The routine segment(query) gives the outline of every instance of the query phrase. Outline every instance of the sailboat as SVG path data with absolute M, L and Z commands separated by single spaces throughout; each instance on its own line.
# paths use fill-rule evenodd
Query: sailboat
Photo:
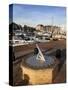
M 46 61 L 45 60 L 45 59 L 42 52 L 41 51 L 38 45 L 39 44 L 36 44 L 37 50 L 38 48 L 38 53 L 36 59 L 37 61 L 38 59 L 41 63 Z

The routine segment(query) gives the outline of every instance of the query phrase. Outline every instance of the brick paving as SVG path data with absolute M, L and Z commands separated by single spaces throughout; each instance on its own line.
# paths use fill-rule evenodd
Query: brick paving
M 65 61 L 60 70 L 60 71 L 57 76 L 53 82 L 54 83 L 65 83 L 66 81 L 66 66 Z

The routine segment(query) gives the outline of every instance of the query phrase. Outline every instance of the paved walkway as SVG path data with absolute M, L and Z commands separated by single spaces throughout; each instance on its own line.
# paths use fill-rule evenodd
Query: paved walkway
M 17 58 L 28 54 L 34 51 L 32 50 L 29 50 L 25 51 L 20 51 L 16 53 L 15 54 L 15 58 Z
M 65 83 L 66 81 L 66 66 L 65 61 L 63 65 L 61 68 L 60 72 L 59 72 L 57 77 L 56 78 L 53 83 Z

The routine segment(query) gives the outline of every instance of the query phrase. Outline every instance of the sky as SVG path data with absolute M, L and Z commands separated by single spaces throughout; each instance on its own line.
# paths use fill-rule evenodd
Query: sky
M 33 5 L 19 4 L 13 4 L 13 22 L 17 22 L 15 23 L 20 24 L 23 26 L 24 25 L 32 26 L 33 27 L 37 27 L 35 26 L 39 24 L 48 25 L 55 25 L 65 27 L 66 25 L 66 8 L 64 7 L 50 6 L 48 6 L 44 5 L 46 6 L 38 5 Z M 10 5 L 9 12 L 9 17 L 11 23 L 12 11 L 12 5 Z

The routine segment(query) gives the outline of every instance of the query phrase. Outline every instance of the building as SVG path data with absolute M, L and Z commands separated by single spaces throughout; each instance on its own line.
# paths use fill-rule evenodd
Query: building
M 61 28 L 59 26 L 47 25 L 45 26 L 41 24 L 38 24 L 36 27 L 36 31 L 39 32 L 45 32 L 57 34 L 60 33 Z
M 40 24 L 39 23 L 36 27 L 36 30 L 42 32 L 46 29 L 45 28 L 44 25 Z
M 45 31 L 51 33 L 55 34 L 59 34 L 61 29 L 61 28 L 57 26 L 48 25 L 46 26 L 45 27 Z

